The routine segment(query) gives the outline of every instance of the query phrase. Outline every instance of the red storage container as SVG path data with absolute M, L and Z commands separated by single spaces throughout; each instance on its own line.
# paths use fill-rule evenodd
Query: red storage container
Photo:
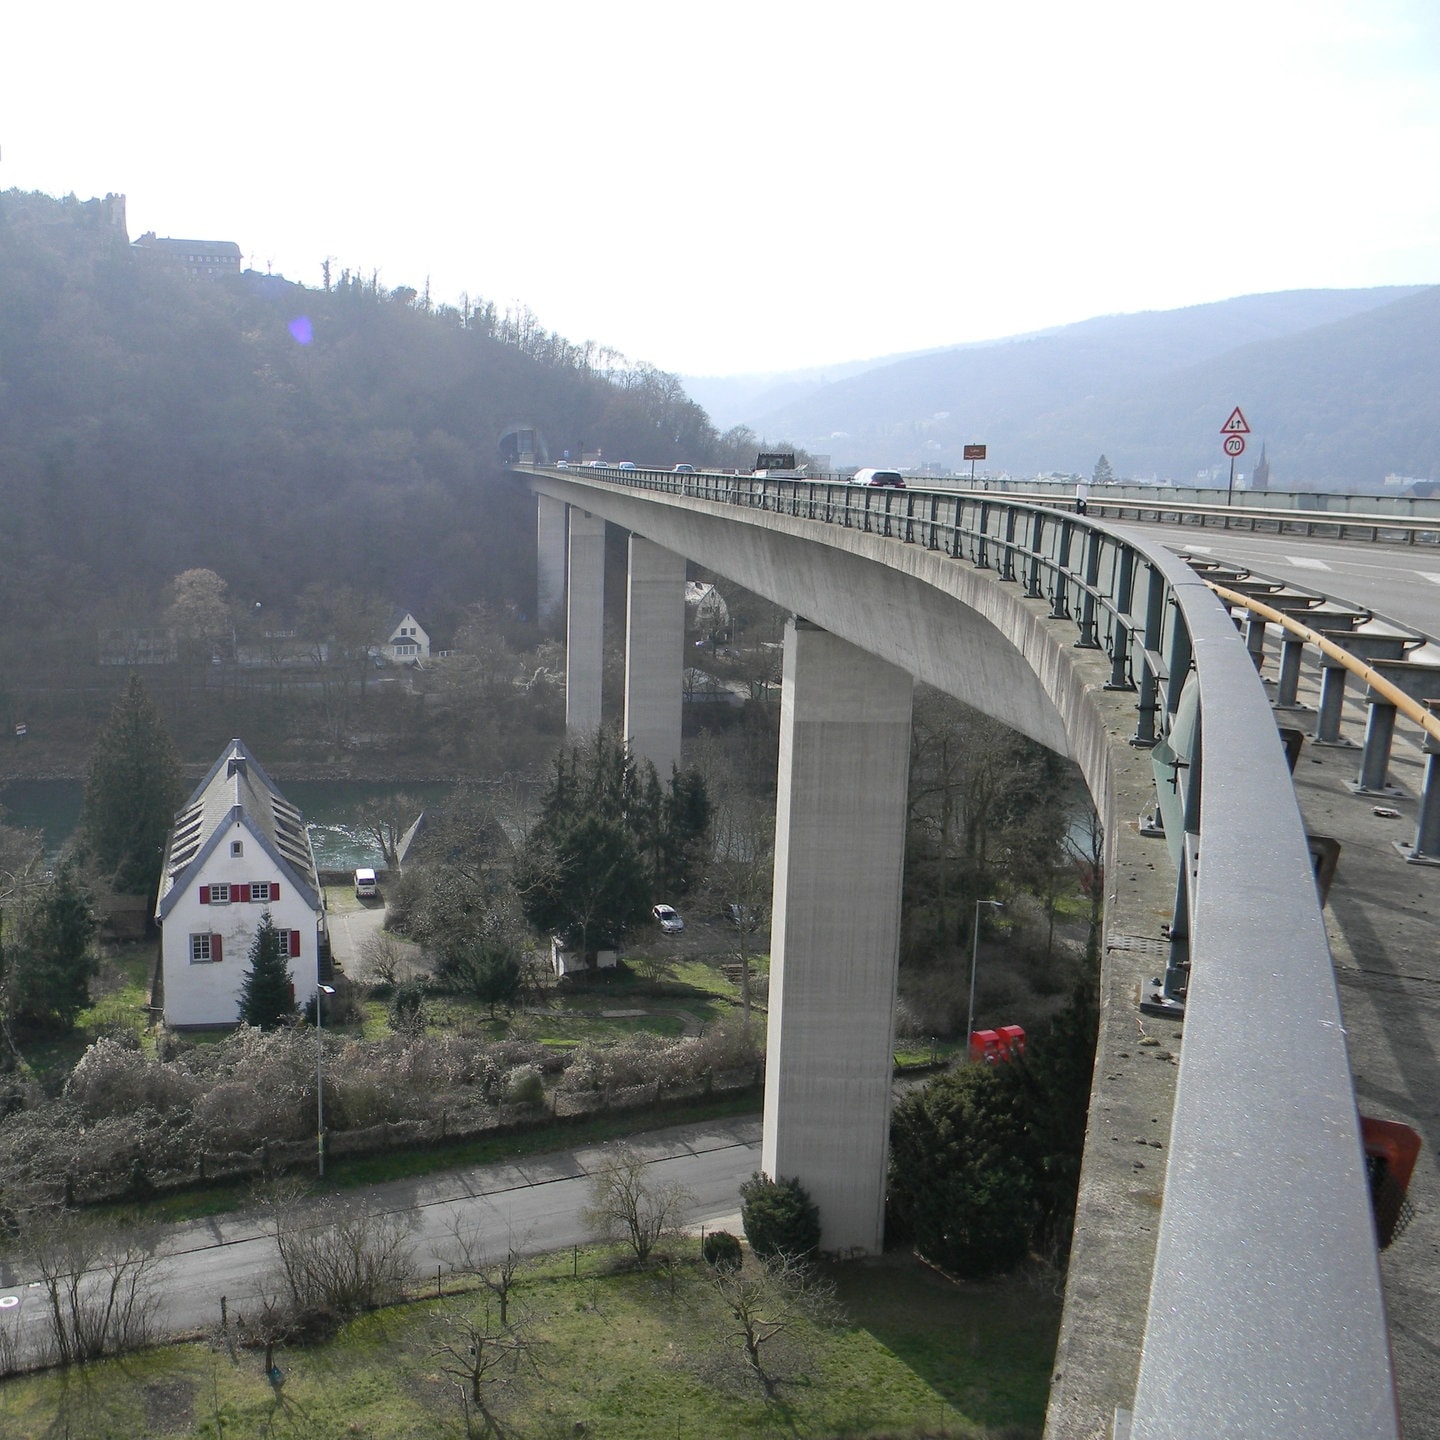
M 998 1063 L 1007 1057 L 1002 1053 L 1000 1035 L 994 1030 L 972 1031 L 970 1038 L 970 1061 L 990 1064 Z
M 997 1031 L 1005 1059 L 1018 1059 L 1024 1056 L 1026 1046 L 1026 1036 L 1023 1027 L 1016 1025 L 998 1027 Z

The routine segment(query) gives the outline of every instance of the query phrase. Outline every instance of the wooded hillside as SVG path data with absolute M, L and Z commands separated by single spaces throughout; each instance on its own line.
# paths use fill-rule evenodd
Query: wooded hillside
M 283 614 L 309 583 L 344 584 L 419 611 L 441 632 L 474 600 L 530 602 L 531 511 L 500 465 L 500 437 L 518 425 L 535 425 L 556 457 L 567 447 L 657 465 L 720 459 L 716 432 L 673 377 L 548 333 L 527 312 L 501 314 L 488 302 L 435 306 L 411 288 L 389 290 L 348 271 L 319 291 L 256 273 L 198 279 L 137 255 L 103 203 L 12 192 L 0 193 L 0 601 L 7 618 L 0 660 L 12 661 L 61 644 L 92 644 L 97 627 L 154 622 L 165 585 L 182 571 L 205 566 L 225 577 L 232 596 Z

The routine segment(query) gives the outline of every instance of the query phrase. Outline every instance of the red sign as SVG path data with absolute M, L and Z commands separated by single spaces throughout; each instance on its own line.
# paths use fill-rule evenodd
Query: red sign
M 1223 446 L 1225 453 L 1232 458 L 1241 455 L 1245 449 L 1245 441 L 1242 435 L 1232 433 L 1226 437 Z
M 1241 435 L 1250 433 L 1250 428 L 1238 405 L 1221 429 L 1221 433 L 1227 435 Z
M 986 444 L 964 444 L 963 449 L 963 460 L 986 460 Z

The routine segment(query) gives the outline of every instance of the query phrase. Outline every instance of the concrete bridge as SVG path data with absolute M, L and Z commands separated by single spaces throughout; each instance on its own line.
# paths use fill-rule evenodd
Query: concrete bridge
M 567 607 L 567 727 L 578 737 L 599 724 L 605 524 L 629 531 L 624 733 L 663 773 L 680 754 L 684 563 L 693 559 L 794 612 L 785 640 L 763 1161 L 767 1174 L 800 1177 L 820 1205 L 827 1249 L 877 1251 L 881 1247 L 912 684 L 923 679 L 1076 761 L 1106 827 L 1106 901 L 1101 1036 L 1048 1436 L 1382 1437 L 1399 1433 L 1372 1213 L 1351 1076 L 1309 844 L 1270 703 L 1257 680 L 1254 653 L 1205 579 L 1138 530 L 988 493 L 879 490 L 799 481 L 556 468 L 525 472 L 538 498 L 541 607 Z M 1165 1157 L 1163 1174 L 1136 1161 L 1132 1136 Z M 1163 821 L 1163 842 L 1142 836 L 1141 817 Z

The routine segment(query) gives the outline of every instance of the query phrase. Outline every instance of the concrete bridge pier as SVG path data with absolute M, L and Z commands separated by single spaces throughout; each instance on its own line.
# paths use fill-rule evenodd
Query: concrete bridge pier
M 763 1171 L 774 1179 L 798 1179 L 819 1206 L 825 1250 L 878 1252 L 882 1245 L 913 681 L 910 674 L 799 618 L 788 627 L 785 640 L 775 857 L 768 1046 L 762 1153 Z
M 536 617 L 541 624 L 547 624 L 561 615 L 565 595 L 567 506 L 561 501 L 542 495 L 538 497 L 537 530 L 537 598 Z
M 572 507 L 569 516 L 566 647 L 566 735 L 571 744 L 592 737 L 602 722 L 604 572 L 606 520 Z
M 636 758 L 652 762 L 663 784 L 681 759 L 682 693 L 681 677 L 684 664 L 685 586 L 685 558 L 633 533 L 629 538 L 624 717 L 624 734 Z

